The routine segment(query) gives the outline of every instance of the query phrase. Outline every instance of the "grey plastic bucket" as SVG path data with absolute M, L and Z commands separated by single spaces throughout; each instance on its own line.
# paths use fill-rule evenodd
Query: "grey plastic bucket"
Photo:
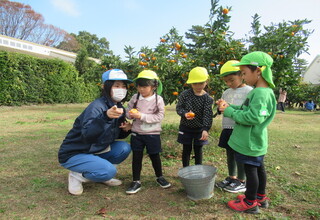
M 179 169 L 178 174 L 179 177 L 184 187 L 187 194 L 187 197 L 192 200 L 210 199 L 213 196 L 214 192 L 215 178 L 217 170 L 217 168 L 212 166 L 206 165 L 192 165 L 194 166 L 190 166 Z

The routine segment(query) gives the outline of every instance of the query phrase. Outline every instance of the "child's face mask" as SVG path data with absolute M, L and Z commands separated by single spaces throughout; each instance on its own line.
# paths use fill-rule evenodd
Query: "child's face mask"
M 119 102 L 123 100 L 126 96 L 127 92 L 127 89 L 118 88 L 116 89 L 112 89 L 112 97 L 111 97 L 114 101 Z

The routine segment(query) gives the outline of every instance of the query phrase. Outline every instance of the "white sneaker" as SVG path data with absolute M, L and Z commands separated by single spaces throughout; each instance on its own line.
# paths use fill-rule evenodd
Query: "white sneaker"
M 89 180 L 83 177 L 81 173 L 77 173 L 77 172 L 70 171 L 68 177 L 68 189 L 71 194 L 76 195 L 81 195 L 83 192 L 83 188 L 82 183 L 84 182 L 88 182 Z
M 104 181 L 103 183 L 109 186 L 118 186 L 122 184 L 122 181 L 117 179 L 111 178 L 113 179 L 107 180 L 109 181 Z

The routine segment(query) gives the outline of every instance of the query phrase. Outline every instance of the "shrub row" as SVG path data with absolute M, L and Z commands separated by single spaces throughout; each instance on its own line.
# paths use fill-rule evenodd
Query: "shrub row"
M 86 83 L 83 78 L 79 76 L 77 71 L 73 65 L 58 59 L 42 59 L 27 55 L 12 52 L 0 51 L 0 105 L 17 105 L 30 104 L 53 103 L 78 103 L 91 101 L 99 95 L 99 87 L 93 83 Z

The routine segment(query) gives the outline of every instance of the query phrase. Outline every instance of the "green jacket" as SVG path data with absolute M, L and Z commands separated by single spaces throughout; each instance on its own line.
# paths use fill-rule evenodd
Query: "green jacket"
M 264 155 L 267 153 L 268 143 L 268 136 L 267 127 L 273 119 L 275 115 L 276 109 L 276 101 L 275 96 L 271 88 L 266 88 L 260 87 L 254 89 L 248 94 L 246 99 L 241 106 L 231 105 L 225 109 L 224 116 L 229 117 L 236 122 L 233 132 L 228 143 L 231 148 L 240 153 L 244 155 L 251 156 L 255 157 Z

